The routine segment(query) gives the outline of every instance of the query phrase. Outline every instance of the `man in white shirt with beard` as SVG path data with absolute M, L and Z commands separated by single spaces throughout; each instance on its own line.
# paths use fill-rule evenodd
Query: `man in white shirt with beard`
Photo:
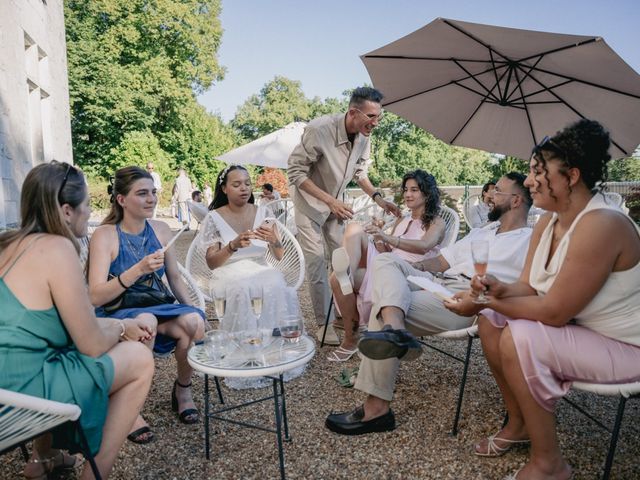
M 393 430 L 395 426 L 395 418 L 390 407 L 400 360 L 413 360 L 421 354 L 422 347 L 415 337 L 468 327 L 473 323 L 473 317 L 460 316 L 448 310 L 437 295 L 409 284 L 406 279 L 410 275 L 426 277 L 441 284 L 454 293 L 469 290 L 474 268 L 471 256 L 471 240 L 486 239 L 490 244 L 488 268 L 491 273 L 506 282 L 513 282 L 518 278 L 523 267 L 532 230 L 527 227 L 527 215 L 532 202 L 528 189 L 524 187 L 524 175 L 512 171 L 500 179 L 491 195 L 489 219 L 492 223 L 482 228 L 472 230 L 469 235 L 449 247 L 442 249 L 440 256 L 411 264 L 389 253 L 379 255 L 374 261 L 373 288 L 373 304 L 368 331 L 363 334 L 358 346 L 363 358 L 360 366 L 355 388 L 369 394 L 364 404 L 349 412 L 329 415 L 326 420 L 326 427 L 337 433 L 351 435 Z

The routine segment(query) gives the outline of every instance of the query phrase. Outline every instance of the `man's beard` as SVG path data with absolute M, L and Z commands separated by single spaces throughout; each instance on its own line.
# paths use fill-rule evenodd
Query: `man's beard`
M 494 207 L 489 211 L 488 216 L 488 220 L 492 222 L 499 220 L 502 216 L 503 215 L 510 210 L 510 205 L 505 205 L 501 206 L 497 205 L 494 204 Z

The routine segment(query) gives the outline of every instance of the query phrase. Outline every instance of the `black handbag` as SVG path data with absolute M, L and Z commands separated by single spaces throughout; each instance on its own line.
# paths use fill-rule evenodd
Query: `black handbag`
M 155 272 L 144 277 L 125 290 L 122 294 L 112 301 L 104 305 L 103 308 L 106 313 L 112 313 L 118 310 L 129 308 L 138 308 L 175 303 L 176 299 Z M 115 278 L 115 276 L 110 274 L 110 278 Z

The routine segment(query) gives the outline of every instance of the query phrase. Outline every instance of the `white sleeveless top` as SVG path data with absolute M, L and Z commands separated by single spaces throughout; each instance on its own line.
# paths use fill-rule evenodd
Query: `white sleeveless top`
M 640 261 L 635 266 L 625 271 L 611 272 L 601 289 L 575 318 L 578 325 L 588 328 L 608 337 L 624 342 L 640 346 Z M 529 281 L 531 286 L 542 296 L 550 290 L 563 264 L 574 229 L 583 215 L 590 211 L 603 208 L 615 210 L 624 214 L 618 206 L 607 203 L 601 194 L 595 194 L 584 209 L 579 213 L 560 242 L 551 260 L 547 263 L 553 232 L 553 226 L 557 220 L 557 214 L 555 213 L 543 233 L 533 258 Z M 640 237 L 640 228 L 634 225 Z

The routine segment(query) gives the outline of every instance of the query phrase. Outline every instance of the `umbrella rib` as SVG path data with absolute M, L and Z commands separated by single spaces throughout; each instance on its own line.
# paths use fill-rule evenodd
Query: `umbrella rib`
M 550 90 L 571 83 L 571 80 L 567 80 L 554 85 L 549 87 L 541 89 L 525 95 L 521 96 L 521 99 L 528 98 L 537 95 L 546 91 L 547 91 L 547 88 Z M 535 102 L 529 102 L 531 104 Z
M 454 63 L 470 77 L 467 78 L 471 78 L 474 81 L 482 88 L 486 91 L 487 95 L 490 95 L 493 99 L 497 101 L 499 100 L 492 92 L 493 88 L 490 90 L 472 74 L 460 64 L 457 60 L 453 60 Z
M 518 63 L 522 63 L 538 56 L 542 57 L 570 49 L 575 48 L 601 40 L 601 37 L 593 37 L 586 40 L 580 42 L 567 45 L 553 49 L 543 52 L 539 52 L 533 55 L 517 60 Z
M 453 24 L 447 19 L 443 19 L 443 22 L 449 26 L 486 48 L 487 50 L 492 51 L 508 61 L 511 61 L 511 59 L 505 55 L 494 49 L 494 48 L 480 40 L 470 33 L 458 26 Z
M 491 95 L 491 99 L 490 103 L 498 103 L 499 99 L 495 98 L 489 90 L 485 93 L 476 90 L 468 86 L 458 83 L 458 81 L 453 81 L 452 83 L 459 87 L 467 90 L 485 99 Z
M 398 103 L 429 92 L 454 84 L 458 85 L 457 83 L 468 79 L 472 77 L 472 75 L 468 75 L 465 77 L 461 78 L 450 81 L 419 92 L 388 102 L 383 102 L 382 106 L 387 107 L 396 103 Z M 488 68 L 488 69 L 478 73 L 477 76 L 490 72 L 494 68 Z M 453 58 L 448 61 L 455 61 Z M 503 66 L 499 66 L 501 67 L 496 68 L 503 68 Z
M 503 95 L 502 90 L 500 86 L 500 81 L 497 74 L 495 61 L 492 50 L 489 50 L 489 54 L 491 59 L 491 64 L 492 64 L 494 76 L 498 90 L 499 97 L 503 99 Z
M 558 77 L 571 81 L 583 84 L 615 93 L 626 96 L 636 99 L 640 99 L 640 95 L 635 94 L 627 92 L 617 89 L 592 82 L 574 77 L 551 71 L 541 68 L 537 67 L 533 69 L 537 72 L 549 74 Z
M 478 111 L 487 100 L 487 96 L 486 95 L 478 105 L 474 111 L 464 123 L 458 131 L 452 138 L 448 143 L 453 144 L 453 143 L 458 137 L 466 127 L 470 121 L 471 121 Z
M 520 91 L 520 92 L 522 98 L 523 92 L 521 88 L 519 88 L 525 80 L 530 74 L 531 70 L 542 60 L 542 56 L 540 56 L 536 62 L 525 72 L 523 72 L 524 74 L 523 79 L 519 80 L 517 85 L 507 97 L 505 101 L 509 102 L 510 99 L 516 91 Z M 515 69 L 515 64 L 514 67 Z
M 364 55 L 364 58 L 369 59 L 401 60 L 417 60 L 440 61 L 446 61 L 448 62 L 457 59 L 450 57 L 431 57 L 417 56 L 395 55 Z M 458 59 L 458 61 L 473 63 L 490 63 L 486 60 L 472 59 L 462 59 Z M 496 60 L 495 63 L 502 64 L 501 66 L 507 65 L 508 61 L 504 61 Z
M 525 111 L 528 123 L 532 137 L 534 146 L 537 144 L 532 122 L 526 99 L 523 98 L 523 107 Z M 522 85 L 519 80 L 517 88 L 520 90 L 521 97 L 523 97 Z M 516 69 L 514 69 L 514 74 L 518 80 L 518 73 Z M 525 76 L 529 76 L 526 73 Z
M 562 98 L 555 92 L 551 90 L 539 80 L 532 75 L 528 75 L 532 80 L 537 83 L 544 89 L 559 100 L 563 104 L 581 118 L 587 118 L 574 107 Z M 630 153 L 611 138 L 611 143 L 615 145 L 619 149 L 626 155 Z M 520 65 L 518 68 L 522 68 Z M 535 136 L 534 141 L 535 143 Z

